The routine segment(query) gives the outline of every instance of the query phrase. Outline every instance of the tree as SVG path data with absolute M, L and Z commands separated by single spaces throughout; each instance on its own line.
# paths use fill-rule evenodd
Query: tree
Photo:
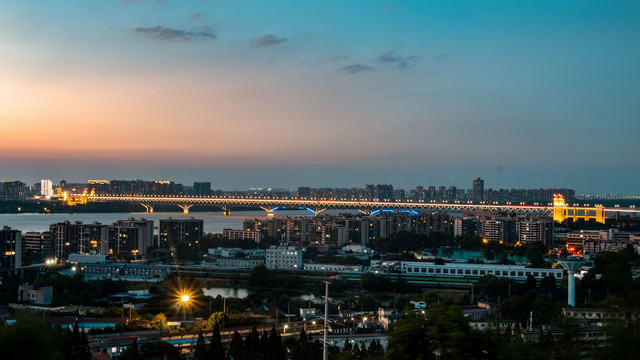
M 286 353 L 284 349 L 280 335 L 277 332 L 274 325 L 269 336 L 269 346 L 271 357 L 271 359 L 276 360 L 284 360 L 286 356 Z
M 215 312 L 208 318 L 207 323 L 207 328 L 209 329 L 213 329 L 217 326 L 219 327 L 224 326 L 224 324 L 228 322 L 228 319 L 226 315 L 222 312 Z
M 548 252 L 548 248 L 544 244 L 540 242 L 535 242 L 527 244 L 527 249 L 525 253 L 525 256 L 533 268 L 534 267 L 538 268 L 543 266 L 544 260 L 543 256 Z
M 154 329 L 166 330 L 170 328 L 169 327 L 167 323 L 167 319 L 165 314 L 163 313 L 159 313 L 155 315 L 154 316 L 150 322 L 150 327 Z
M 209 355 L 209 359 L 216 360 L 221 360 L 225 359 L 225 352 L 224 348 L 222 344 L 222 340 L 219 326 L 215 324 L 210 344 Z
M 398 321 L 390 326 L 387 351 L 384 358 L 391 360 L 435 359 L 432 344 L 427 337 L 426 328 L 426 323 L 425 319 L 419 317 L 413 313 L 409 313 L 407 317 Z
M 255 326 L 253 326 L 252 330 L 246 338 L 244 345 L 244 352 L 246 360 L 257 360 L 258 358 L 260 341 L 259 334 Z
M 142 360 L 142 357 L 140 356 L 138 346 L 137 339 L 134 338 L 134 339 L 131 345 L 122 353 L 121 358 L 123 360 Z
M 243 343 L 241 335 L 239 334 L 237 330 L 235 330 L 232 339 L 229 346 L 229 354 L 233 360 L 242 360 L 244 359 L 243 348 Z
M 260 353 L 259 359 L 264 360 L 268 360 L 272 359 L 270 352 L 270 345 L 269 336 L 268 334 L 264 329 L 261 338 L 260 336 L 259 349 L 259 355 Z
M 292 349 L 291 354 L 291 360 L 302 360 L 308 358 L 308 348 L 309 346 L 307 337 L 306 332 L 302 329 Z
M 55 329 L 41 321 L 27 317 L 19 317 L 14 324 L 5 324 L 0 329 L 0 347 L 3 359 L 26 359 L 24 360 L 46 359 L 63 360 L 72 357 L 65 357 L 64 353 L 67 335 L 62 335 L 69 332 L 60 328 Z
M 501 303 L 500 307 L 503 314 L 508 318 L 515 320 L 519 323 L 525 323 L 528 316 L 530 310 L 530 306 L 526 299 L 519 295 L 512 295 L 511 297 Z
M 194 355 L 193 359 L 196 360 L 206 360 L 207 358 L 205 343 L 203 333 L 201 329 L 198 334 L 198 336 L 194 353 Z

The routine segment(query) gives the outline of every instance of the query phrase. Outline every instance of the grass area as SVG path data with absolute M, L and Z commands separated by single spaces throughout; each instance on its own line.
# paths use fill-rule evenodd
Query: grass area
M 166 288 L 170 286 L 172 282 L 166 279 L 161 282 L 138 282 L 126 281 L 124 282 L 127 290 L 146 290 L 153 286 L 155 286 L 162 289 L 162 288 Z

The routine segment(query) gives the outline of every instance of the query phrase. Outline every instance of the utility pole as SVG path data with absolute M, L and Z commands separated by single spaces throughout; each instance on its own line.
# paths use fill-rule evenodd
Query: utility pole
M 327 342 L 328 324 L 328 316 L 329 286 L 329 282 L 325 281 L 326 286 L 325 291 L 325 298 L 324 296 L 325 302 L 324 324 L 323 345 L 323 360 L 328 360 L 328 346 Z

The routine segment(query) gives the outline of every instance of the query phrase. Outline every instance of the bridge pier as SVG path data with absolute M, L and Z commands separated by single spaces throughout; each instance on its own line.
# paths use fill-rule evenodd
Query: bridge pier
M 184 204 L 186 205 L 178 205 L 179 207 L 183 209 L 183 213 L 185 214 L 189 214 L 189 209 L 194 205 L 188 205 Z
M 269 217 L 273 217 L 275 216 L 274 212 L 276 208 L 268 208 L 260 206 L 261 209 L 267 212 L 267 216 Z
M 230 215 L 230 208 L 226 206 L 223 206 L 222 209 L 224 215 L 226 216 Z
M 325 208 L 323 209 L 314 209 L 314 215 L 317 216 L 323 213 L 328 209 Z
M 146 204 L 142 203 L 141 205 L 144 207 L 145 207 L 147 213 L 153 213 L 154 209 L 153 210 L 153 206 Z

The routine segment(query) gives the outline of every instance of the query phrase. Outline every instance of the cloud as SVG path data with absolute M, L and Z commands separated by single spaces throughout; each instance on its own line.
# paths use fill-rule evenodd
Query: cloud
M 258 47 L 275 45 L 284 42 L 288 40 L 285 38 L 277 38 L 275 35 L 271 34 L 266 34 L 260 37 L 251 39 L 249 42 L 252 47 Z
M 217 36 L 214 31 L 210 26 L 202 26 L 187 30 L 175 29 L 162 26 L 158 26 L 145 28 L 143 27 L 139 27 L 135 29 L 135 33 L 149 36 L 154 39 L 168 41 L 181 41 L 204 40 L 213 40 L 217 38 Z
M 341 71 L 351 74 L 357 73 L 363 71 L 372 71 L 373 69 L 372 67 L 360 64 L 352 64 L 339 69 Z
M 400 8 L 402 8 L 405 6 L 402 4 L 394 4 L 388 3 L 390 4 L 384 4 L 379 8 L 384 11 L 389 10 Z
M 330 57 L 330 61 L 336 61 L 345 60 L 349 58 L 349 56 L 345 55 L 341 56 L 335 56 L 331 58 Z
M 199 20 L 204 17 L 204 14 L 200 12 L 198 12 L 191 16 L 192 19 L 195 20 Z
M 440 53 L 431 60 L 436 61 L 443 61 L 449 58 L 449 54 L 447 53 Z
M 123 0 L 124 3 L 129 4 L 135 4 L 143 1 L 141 0 Z M 165 2 L 162 0 L 156 0 L 156 3 L 158 4 L 162 4 Z
M 410 68 L 414 66 L 418 59 L 418 58 L 414 56 L 402 57 L 398 56 L 394 56 L 395 52 L 393 51 L 389 51 L 377 57 L 375 61 L 381 63 L 394 64 L 400 68 Z

